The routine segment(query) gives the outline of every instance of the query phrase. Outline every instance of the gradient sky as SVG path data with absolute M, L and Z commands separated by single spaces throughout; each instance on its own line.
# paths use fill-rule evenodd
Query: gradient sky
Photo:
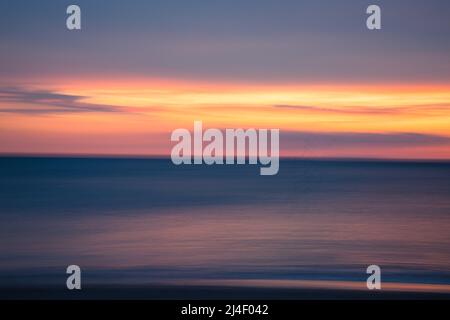
M 281 128 L 281 154 L 297 156 L 412 158 L 450 159 L 450 2 L 445 0 L 420 1 L 412 0 L 383 1 L 285 0 L 214 0 L 120 1 L 116 0 L 76 1 L 48 1 L 0 0 L 0 153 L 112 154 L 165 155 L 171 150 L 170 132 L 178 127 L 192 128 L 194 120 L 202 120 L 205 127 L 232 128 Z M 365 8 L 374 2 L 382 7 L 382 31 L 368 31 L 365 26 Z M 80 5 L 82 12 L 82 31 L 68 31 L 65 27 L 65 7 L 74 3 Z

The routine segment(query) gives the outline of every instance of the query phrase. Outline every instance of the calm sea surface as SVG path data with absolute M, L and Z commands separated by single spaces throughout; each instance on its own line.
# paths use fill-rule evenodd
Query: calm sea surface
M 0 158 L 0 286 L 51 285 L 65 278 L 65 268 L 71 264 L 80 265 L 87 284 L 187 283 L 191 284 L 224 283 L 264 283 L 268 286 L 299 282 L 304 283 L 345 283 L 349 281 L 366 281 L 366 266 L 374 264 L 382 268 L 384 282 L 450 285 L 450 164 L 432 163 L 283 160 L 278 176 L 259 176 L 259 166 L 175 166 L 166 159 Z

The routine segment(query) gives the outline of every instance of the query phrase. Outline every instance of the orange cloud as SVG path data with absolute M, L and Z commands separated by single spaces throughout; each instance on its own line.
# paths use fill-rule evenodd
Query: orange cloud
M 190 128 L 194 120 L 202 120 L 207 127 L 228 128 L 277 128 L 287 132 L 396 134 L 410 133 L 450 137 L 450 85 L 415 85 L 411 87 L 399 84 L 386 85 L 358 86 L 338 84 L 307 85 L 303 84 L 265 85 L 256 85 L 241 83 L 207 83 L 144 79 L 105 80 L 92 79 L 52 81 L 48 79 L 37 84 L 29 83 L 20 85 L 13 89 L 4 87 L 0 92 L 1 129 L 3 134 L 0 152 L 11 152 L 35 150 L 41 145 L 43 151 L 66 152 L 78 150 L 120 153 L 159 154 L 168 150 L 162 144 L 170 144 L 169 140 L 161 142 L 161 137 L 179 127 Z M 340 151 L 330 146 L 317 154 L 363 156 L 379 152 L 387 158 L 402 146 L 392 149 L 380 146 L 374 149 L 371 145 L 361 145 L 345 151 L 343 146 Z M 450 158 L 448 146 L 425 145 L 418 147 L 418 151 L 400 153 L 408 157 L 418 157 L 428 146 L 433 148 L 433 157 Z M 303 154 L 303 150 L 290 150 L 288 154 Z M 99 147 L 102 141 L 111 146 L 107 148 Z M 122 142 L 115 147 L 113 142 L 119 138 Z M 126 144 L 136 146 L 130 149 Z

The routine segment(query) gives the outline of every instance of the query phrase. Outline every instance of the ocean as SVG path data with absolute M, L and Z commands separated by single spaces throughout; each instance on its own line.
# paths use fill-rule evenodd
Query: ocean
M 275 176 L 261 176 L 257 165 L 188 165 L 176 166 L 168 159 L 84 158 L 44 157 L 0 157 L 0 296 L 26 297 L 29 290 L 65 289 L 67 265 L 77 265 L 81 267 L 83 288 L 103 288 L 94 297 L 108 297 L 108 291 L 117 288 L 159 288 L 143 297 L 158 298 L 161 288 L 170 288 L 182 298 L 185 288 L 192 288 L 188 295 L 195 296 L 196 288 L 227 288 L 227 292 L 252 289 L 248 296 L 270 289 L 289 289 L 284 298 L 296 290 L 319 290 L 323 293 L 366 290 L 367 266 L 376 264 L 381 268 L 383 289 L 401 294 L 422 292 L 444 294 L 450 294 L 450 164 L 442 162 L 331 160 L 281 160 L 279 174 Z M 215 294 L 220 298 L 222 290 Z

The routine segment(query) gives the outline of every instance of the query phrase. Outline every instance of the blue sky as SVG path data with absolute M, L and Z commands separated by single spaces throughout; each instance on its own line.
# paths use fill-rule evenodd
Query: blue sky
M 401 82 L 407 80 L 413 82 L 447 82 L 450 77 L 449 48 L 450 40 L 450 2 L 441 0 L 424 1 L 410 0 L 382 1 L 240 0 L 131 1 L 104 0 L 88 1 L 48 1 L 1 0 L 0 8 L 1 62 L 0 77 L 68 74 L 68 64 L 73 75 L 104 74 L 119 74 L 190 79 L 233 80 L 257 82 Z M 80 5 L 82 12 L 82 32 L 72 32 L 65 29 L 65 8 L 72 3 Z M 382 31 L 371 32 L 365 28 L 366 8 L 372 2 L 382 7 Z

